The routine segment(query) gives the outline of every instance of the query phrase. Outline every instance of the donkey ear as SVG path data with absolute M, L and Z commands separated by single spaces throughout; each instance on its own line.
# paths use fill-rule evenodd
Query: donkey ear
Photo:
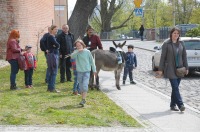
M 126 41 L 124 41 L 122 45 L 122 48 L 126 43 Z
M 117 44 L 113 41 L 114 46 L 117 47 Z

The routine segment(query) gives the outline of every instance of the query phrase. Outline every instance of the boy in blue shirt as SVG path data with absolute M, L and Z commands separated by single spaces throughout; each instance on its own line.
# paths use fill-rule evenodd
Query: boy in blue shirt
M 129 74 L 130 84 L 137 84 L 133 81 L 133 77 L 132 73 L 133 69 L 135 69 L 137 66 L 137 60 L 136 56 L 133 51 L 134 47 L 133 45 L 128 45 L 128 52 L 126 52 L 125 59 L 124 73 L 123 76 L 123 83 L 124 85 L 127 77 L 127 74 Z

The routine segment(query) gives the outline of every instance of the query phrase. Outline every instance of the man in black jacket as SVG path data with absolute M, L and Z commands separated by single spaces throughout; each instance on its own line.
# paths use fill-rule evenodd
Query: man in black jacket
M 71 63 L 70 59 L 72 59 L 67 55 L 70 55 L 74 50 L 74 45 L 73 47 L 74 41 L 74 35 L 69 32 L 69 26 L 65 24 L 62 27 L 62 33 L 57 36 L 57 40 L 60 45 L 60 51 L 59 49 L 60 55 L 60 82 L 63 83 L 64 83 L 66 79 L 65 78 L 65 72 L 66 74 L 67 81 L 72 81 L 71 78 L 71 73 L 70 69 L 71 67 Z

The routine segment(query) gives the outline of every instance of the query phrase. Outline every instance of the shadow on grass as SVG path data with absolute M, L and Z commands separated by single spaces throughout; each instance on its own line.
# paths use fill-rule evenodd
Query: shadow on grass
M 65 109 L 70 110 L 79 108 L 83 108 L 84 107 L 78 104 L 74 105 L 71 105 L 63 106 L 59 108 L 56 109 L 62 109 L 60 110 Z

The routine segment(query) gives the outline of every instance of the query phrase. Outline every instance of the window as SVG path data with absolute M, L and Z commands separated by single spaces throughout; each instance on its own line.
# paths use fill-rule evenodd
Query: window
M 196 40 L 191 40 L 189 41 L 184 41 L 184 43 L 186 50 L 200 50 L 200 41 Z

